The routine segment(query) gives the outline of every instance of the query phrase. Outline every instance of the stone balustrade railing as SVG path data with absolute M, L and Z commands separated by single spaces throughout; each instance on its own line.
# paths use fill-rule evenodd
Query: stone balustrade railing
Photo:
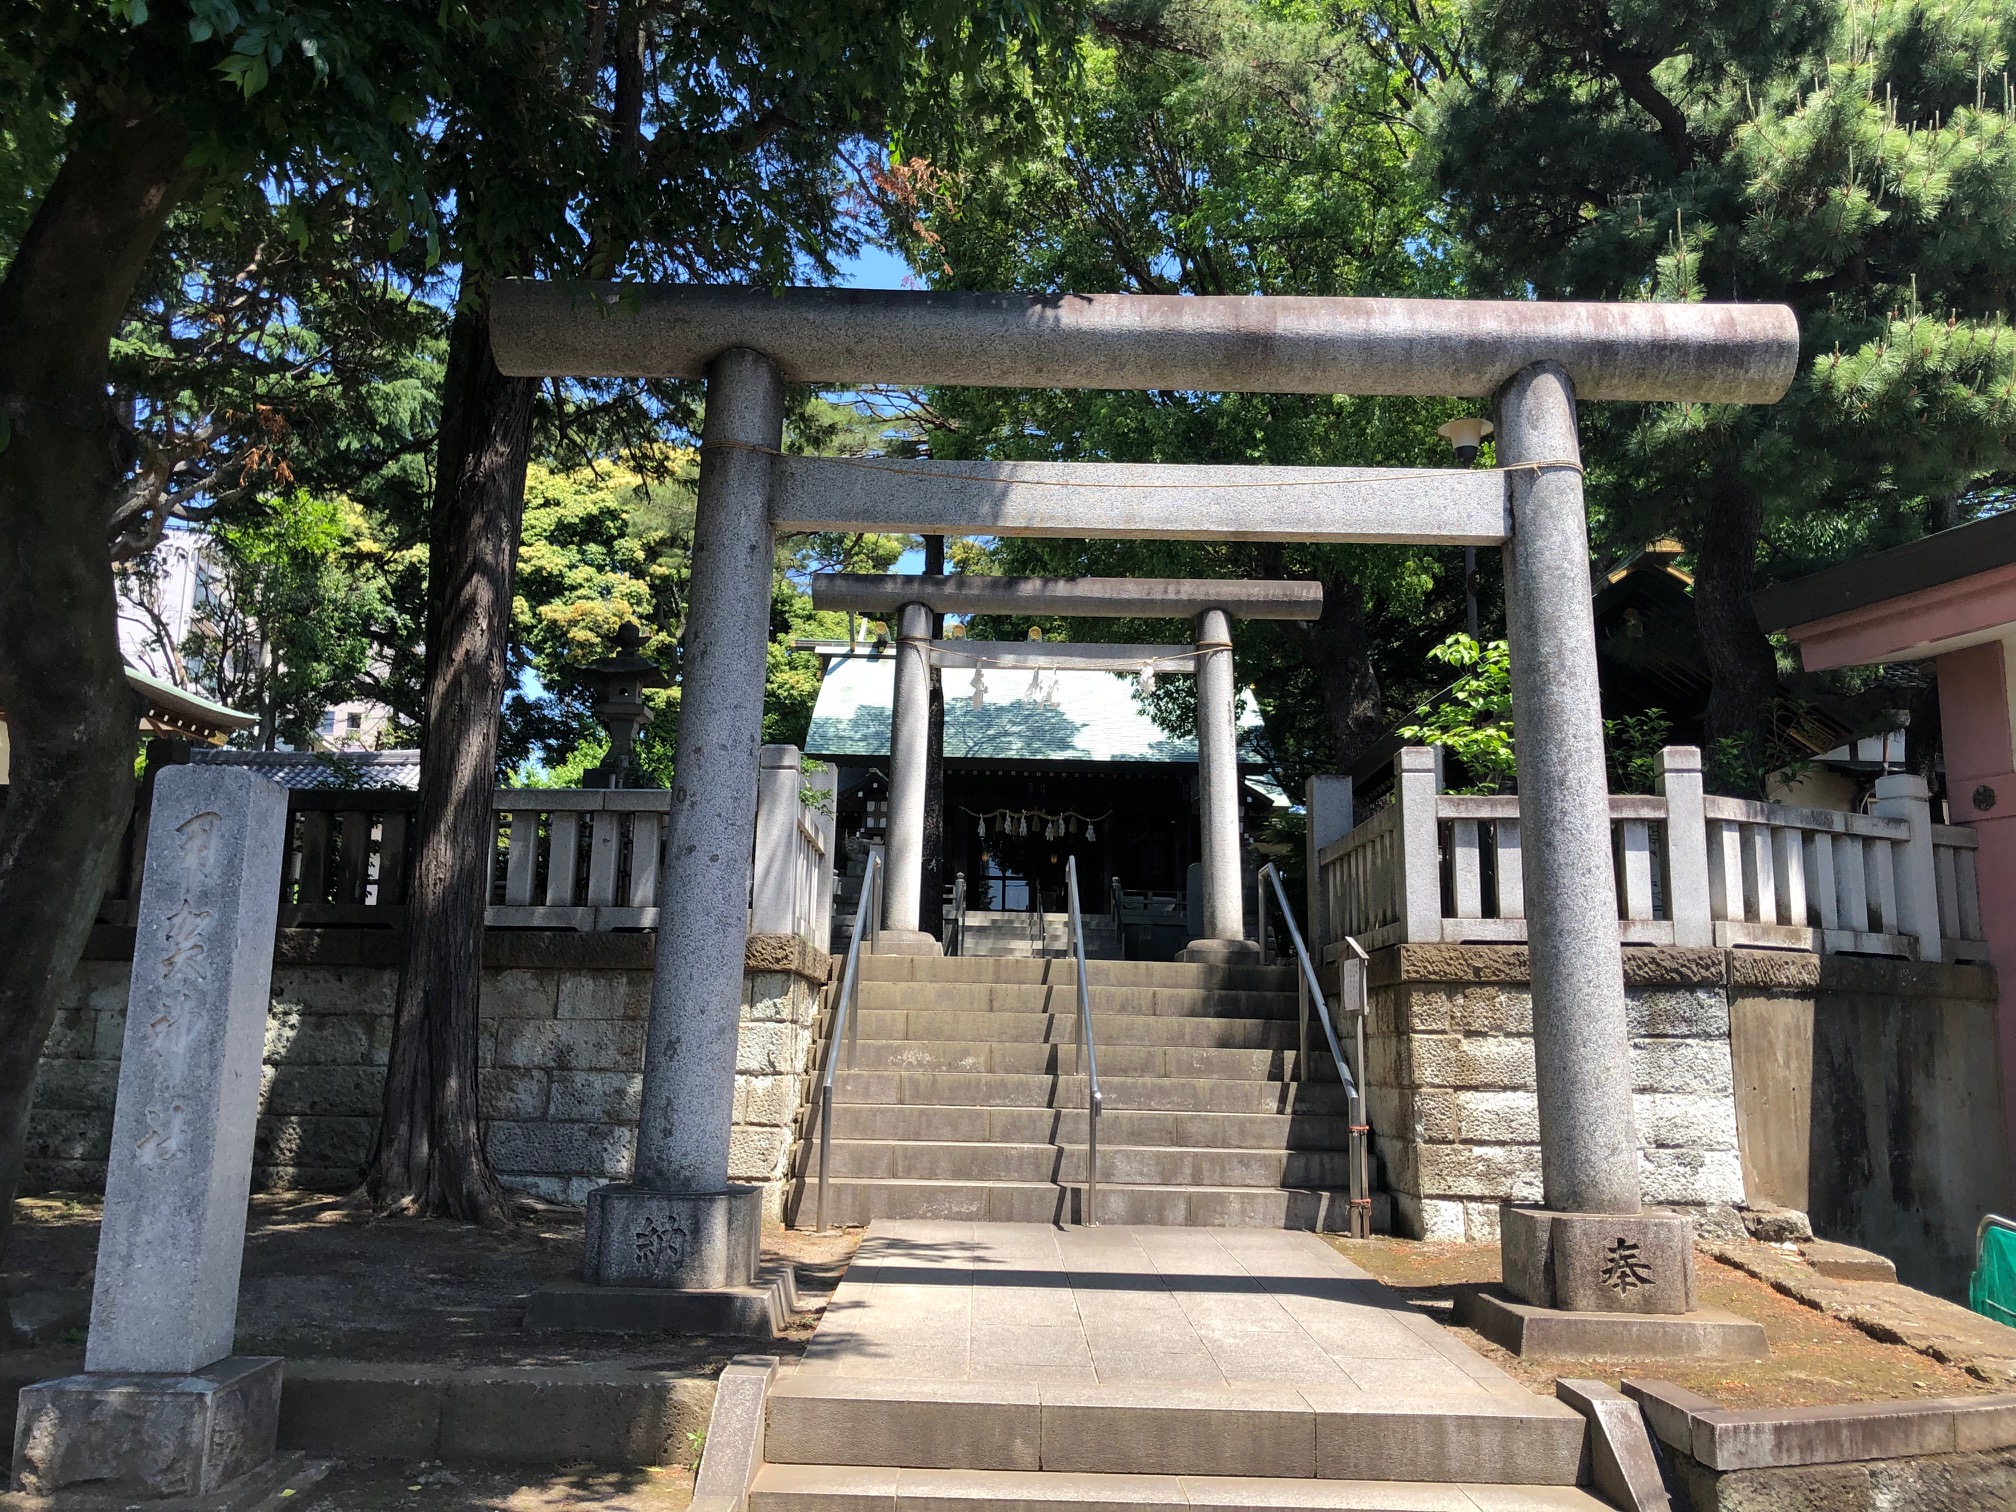
M 587 932 L 656 927 L 659 902 L 656 892 L 662 841 L 671 795 L 662 789 L 610 789 L 606 790 L 499 790 L 493 805 L 499 820 L 499 844 L 486 923 L 492 927 L 566 929 Z
M 1774 948 L 1940 960 L 1985 961 L 1975 875 L 1973 829 L 1933 824 L 1924 782 L 1905 774 L 1879 778 L 1872 813 L 1854 814 L 1704 795 L 1697 750 L 1670 746 L 1658 756 L 1658 795 L 1610 797 L 1620 942 L 1628 944 Z M 1317 852 L 1319 932 L 1327 948 L 1349 934 L 1369 950 L 1396 943 L 1524 943 L 1526 931 L 1518 797 L 1440 794 L 1433 751 L 1416 746 L 1398 754 L 1394 801 Z
M 488 927 L 599 932 L 656 928 L 660 902 L 656 893 L 671 793 L 663 789 L 502 789 L 492 796 L 496 830 Z M 289 836 L 279 913 L 280 928 L 401 927 L 412 863 L 409 841 L 418 794 L 403 789 L 339 790 L 296 789 L 289 792 Z M 765 746 L 762 759 L 751 926 L 754 933 L 792 934 L 824 950 L 831 915 L 835 841 L 831 769 L 806 774 L 795 746 Z M 142 818 L 134 846 L 100 912 L 102 923 L 133 924 L 146 835 Z

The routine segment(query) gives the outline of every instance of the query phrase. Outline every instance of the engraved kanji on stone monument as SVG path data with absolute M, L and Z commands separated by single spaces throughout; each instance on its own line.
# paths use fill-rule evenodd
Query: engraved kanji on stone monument
M 634 1241 L 638 1263 L 649 1270 L 676 1267 L 683 1259 L 688 1237 L 683 1227 L 673 1222 L 647 1217 L 635 1233 Z
M 1621 1296 L 1639 1288 L 1652 1286 L 1654 1280 L 1653 1273 L 1641 1256 L 1640 1246 L 1623 1237 L 1619 1237 L 1604 1251 L 1602 1280 L 1604 1285 Z

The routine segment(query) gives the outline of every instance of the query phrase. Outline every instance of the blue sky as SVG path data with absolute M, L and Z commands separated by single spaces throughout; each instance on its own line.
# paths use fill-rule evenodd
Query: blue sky
M 898 289 L 906 287 L 906 280 L 911 276 L 909 267 L 900 257 L 884 248 L 872 245 L 864 247 L 859 255 L 840 264 L 838 270 L 838 282 L 841 287 L 867 289 Z
M 872 245 L 864 247 L 859 255 L 841 264 L 838 270 L 838 282 L 842 287 L 866 289 L 902 289 L 911 277 L 910 268 L 900 257 L 884 248 Z M 901 573 L 917 573 L 923 571 L 923 554 L 921 548 L 913 548 L 900 557 L 891 570 Z

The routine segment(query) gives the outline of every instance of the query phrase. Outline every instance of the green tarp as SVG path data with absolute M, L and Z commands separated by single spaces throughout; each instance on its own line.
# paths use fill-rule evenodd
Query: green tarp
M 2002 1324 L 2016 1326 L 2016 1231 L 1990 1225 L 1982 1234 L 1976 1266 L 1970 1284 L 1970 1307 L 1978 1313 Z

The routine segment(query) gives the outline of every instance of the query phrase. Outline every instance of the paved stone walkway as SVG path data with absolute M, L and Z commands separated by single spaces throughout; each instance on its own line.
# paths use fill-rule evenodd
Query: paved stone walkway
M 1055 1384 L 1153 1383 L 1216 1390 L 1231 1386 L 1317 1387 L 1406 1396 L 1444 1392 L 1534 1400 L 1530 1392 L 1313 1235 L 1280 1231 L 1143 1227 L 1079 1228 L 918 1220 L 878 1220 L 870 1229 L 795 1374 Z

